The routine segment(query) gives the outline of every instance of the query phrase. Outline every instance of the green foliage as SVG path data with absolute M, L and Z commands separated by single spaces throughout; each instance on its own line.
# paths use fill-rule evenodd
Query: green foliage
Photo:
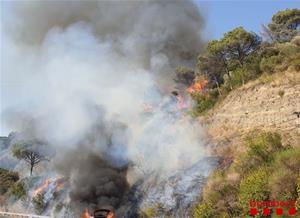
M 214 214 L 213 207 L 212 203 L 208 202 L 204 202 L 206 203 L 201 203 L 197 205 L 193 208 L 193 217 L 196 218 L 209 218 L 213 217 Z
M 299 35 L 300 17 L 300 10 L 298 9 L 285 9 L 287 10 L 280 11 L 275 14 L 272 18 L 272 22 L 268 25 L 268 28 L 270 33 L 270 37 L 274 40 L 278 42 L 286 42 L 291 40 L 294 36 Z
M 245 140 L 245 145 L 248 149 L 245 153 L 237 157 L 229 168 L 219 168 L 209 177 L 206 185 L 203 190 L 202 200 L 194 207 L 192 212 L 195 217 L 247 217 L 247 213 L 249 209 L 249 203 L 250 199 L 261 201 L 273 199 L 284 200 L 291 200 L 300 199 L 300 148 L 293 148 L 289 146 L 283 146 L 280 135 L 272 132 L 258 132 L 257 131 L 248 135 Z M 231 175 L 236 175 L 233 180 Z
M 210 109 L 214 106 L 218 99 L 218 91 L 217 89 L 213 89 L 206 93 L 194 93 L 193 92 L 192 97 L 195 101 L 196 102 L 194 110 L 195 115 L 198 115 Z
M 296 183 L 297 177 L 293 172 L 287 169 L 283 169 L 282 167 L 278 169 L 274 169 L 274 171 L 272 175 L 268 178 L 269 182 L 269 185 L 272 199 L 289 200 L 293 200 L 297 199 Z
M 203 95 L 193 96 L 196 100 L 195 115 L 199 115 L 203 112 L 213 107 L 218 100 L 224 99 L 229 92 L 245 84 L 249 81 L 258 78 L 264 72 L 271 74 L 276 72 L 280 72 L 289 69 L 300 71 L 300 33 L 299 29 L 300 19 L 299 17 L 300 9 L 288 9 L 279 12 L 273 16 L 272 21 L 265 29 L 268 33 L 270 37 L 274 39 L 272 43 L 261 41 L 261 37 L 254 33 L 248 32 L 241 27 L 238 27 L 224 34 L 223 38 L 217 40 L 213 40 L 208 43 L 206 50 L 203 54 L 199 55 L 197 61 L 197 65 L 198 73 L 203 76 L 208 80 L 208 84 L 207 88 L 212 89 L 217 89 L 221 98 L 211 98 L 210 95 Z
M 197 65 L 200 73 L 206 76 L 211 84 L 215 84 L 219 87 L 223 82 L 223 77 L 225 74 L 230 78 L 230 71 L 234 71 L 238 68 L 243 67 L 246 62 L 247 58 L 250 56 L 258 49 L 261 42 L 261 38 L 256 34 L 245 31 L 242 27 L 238 27 L 227 33 L 225 33 L 223 38 L 219 40 L 213 40 L 209 42 L 205 54 L 199 56 Z M 247 67 L 250 67 L 249 63 Z
M 283 62 L 283 58 L 282 57 L 278 55 L 279 56 L 273 56 L 266 58 L 262 58 L 262 60 L 260 64 L 260 67 L 263 72 L 272 73 L 274 73 L 277 66 Z
M 40 193 L 32 199 L 32 202 L 37 213 L 40 214 L 45 210 L 46 204 L 44 200 L 44 194 Z
M 286 170 L 290 170 L 292 172 L 296 175 L 300 172 L 300 148 L 295 148 L 293 149 L 288 149 L 281 152 L 275 154 L 274 157 L 274 167 L 275 169 L 279 169 L 281 168 Z
M 249 208 L 249 205 L 250 199 L 254 199 L 260 201 L 268 200 L 269 196 L 269 191 L 268 182 L 267 177 L 268 179 L 268 172 L 266 168 L 258 168 L 258 169 L 252 172 L 244 178 L 242 180 L 240 184 L 239 199 L 239 200 L 241 207 L 245 209 L 246 212 Z
M 267 164 L 271 162 L 273 159 L 273 153 L 283 150 L 284 148 L 281 141 L 281 136 L 277 133 L 268 132 L 264 132 L 256 136 L 252 135 L 251 135 L 246 138 L 246 141 L 248 145 L 249 149 L 248 154 L 249 156 L 257 159 Z
M 285 200 L 293 200 L 297 199 L 297 178 L 299 174 L 300 170 L 300 148 L 296 148 L 292 149 L 291 148 L 274 154 L 274 162 L 272 165 L 273 173 L 269 179 L 269 184 L 273 199 L 274 198 Z
M 192 212 L 194 217 L 234 217 L 239 215 L 240 207 L 239 209 L 237 194 L 238 196 L 238 186 L 227 181 L 226 180 L 226 176 L 222 170 L 218 169 L 210 176 L 208 187 L 205 187 L 203 195 L 203 200 L 198 204 L 194 207 Z
M 18 173 L 15 172 L 11 172 L 4 169 L 0 168 L 0 195 L 5 194 L 19 179 Z
M 289 62 L 290 68 L 296 71 L 300 71 L 300 52 L 299 54 L 292 56 L 294 57 L 290 59 Z
M 140 212 L 140 217 L 147 218 L 155 217 L 159 216 L 159 212 L 163 211 L 162 210 L 162 205 L 158 203 L 158 204 L 155 205 L 151 207 L 145 208 L 141 211 Z
M 11 187 L 11 193 L 17 197 L 18 199 L 24 197 L 26 194 L 25 186 L 24 182 L 20 181 L 16 183 Z
M 14 143 L 11 149 L 12 153 L 16 158 L 21 159 L 22 159 L 23 155 L 23 152 L 26 148 L 27 147 L 26 144 L 20 143 L 16 143 L 15 145 Z

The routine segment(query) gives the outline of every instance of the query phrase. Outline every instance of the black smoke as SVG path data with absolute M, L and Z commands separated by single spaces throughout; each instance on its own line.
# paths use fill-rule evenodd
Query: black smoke
M 101 119 L 97 119 L 98 124 L 92 127 L 88 134 L 79 142 L 76 148 L 64 150 L 60 153 L 55 161 L 55 167 L 59 172 L 70 180 L 70 195 L 71 204 L 76 205 L 74 206 L 87 205 L 93 208 L 97 208 L 105 206 L 110 206 L 117 209 L 123 197 L 129 187 L 126 176 L 129 162 L 124 158 L 125 154 L 119 152 L 126 152 L 125 148 L 127 143 L 126 136 L 126 126 L 118 122 L 108 123 Z M 117 143 L 121 141 L 123 143 Z

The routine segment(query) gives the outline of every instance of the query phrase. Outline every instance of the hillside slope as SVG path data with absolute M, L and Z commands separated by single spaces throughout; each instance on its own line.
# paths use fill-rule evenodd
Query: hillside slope
M 245 85 L 238 89 L 233 91 L 205 117 L 202 117 L 207 126 L 208 135 L 216 141 L 217 153 L 220 148 L 220 144 L 227 144 L 231 142 L 234 144 L 239 144 L 240 138 L 249 132 L 258 129 L 273 131 L 279 131 L 282 135 L 285 142 L 292 144 L 299 144 L 300 140 L 300 120 L 295 113 L 300 111 L 300 76 L 299 72 L 280 72 L 272 75 L 264 75 L 258 79 Z

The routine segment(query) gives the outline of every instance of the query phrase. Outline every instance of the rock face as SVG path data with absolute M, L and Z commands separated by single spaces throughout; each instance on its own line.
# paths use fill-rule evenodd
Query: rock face
M 142 181 L 137 182 L 132 188 L 128 196 L 127 203 L 122 207 L 127 208 L 125 213 L 126 217 L 137 217 L 136 211 L 143 211 L 152 210 L 152 216 L 157 217 L 163 217 L 167 215 L 173 217 L 189 217 L 190 209 L 194 202 L 199 199 L 203 185 L 203 184 L 211 171 L 218 163 L 218 159 L 215 157 L 209 157 L 201 160 L 189 168 L 184 170 L 181 170 L 165 178 L 159 178 L 152 175 Z M 122 211 L 123 215 L 124 211 Z
M 282 72 L 267 77 L 263 77 L 246 85 L 245 86 L 233 91 L 225 98 L 223 102 L 219 105 L 211 112 L 206 120 L 208 132 L 211 137 L 217 140 L 223 140 L 225 139 L 232 140 L 236 137 L 241 136 L 254 129 L 260 129 L 272 131 L 278 131 L 283 134 L 285 140 L 289 143 L 293 144 L 300 141 L 300 120 L 295 113 L 300 111 L 300 76 L 299 72 Z

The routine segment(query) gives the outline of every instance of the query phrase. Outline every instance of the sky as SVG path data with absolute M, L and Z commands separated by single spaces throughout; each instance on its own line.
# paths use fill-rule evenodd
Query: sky
M 222 37 L 224 33 L 234 28 L 239 26 L 243 26 L 246 30 L 255 32 L 260 33 L 262 24 L 268 24 L 271 20 L 273 14 L 280 10 L 283 10 L 287 8 L 300 8 L 300 0 L 232 0 L 213 0 L 209 1 L 195 0 L 197 3 L 201 11 L 204 15 L 206 20 L 206 24 L 205 37 L 209 39 L 218 39 Z

